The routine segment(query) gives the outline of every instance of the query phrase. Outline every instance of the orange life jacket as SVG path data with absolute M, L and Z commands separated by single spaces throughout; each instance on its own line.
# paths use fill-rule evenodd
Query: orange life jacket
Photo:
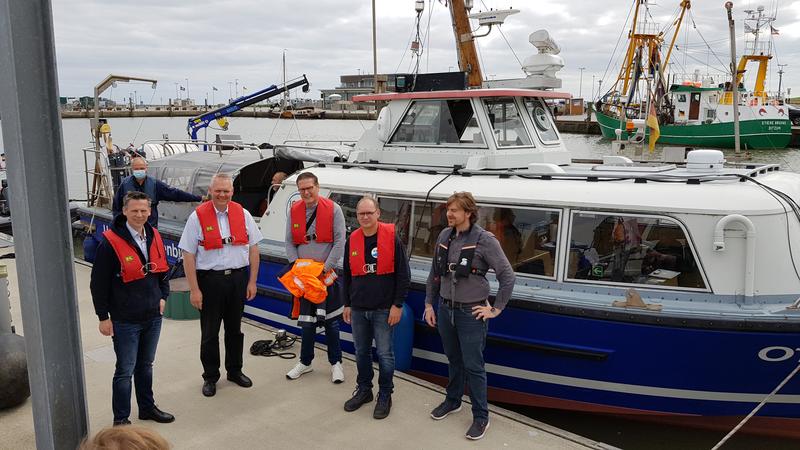
M 373 271 L 379 275 L 389 274 L 394 272 L 395 260 L 395 225 L 386 223 L 378 222 L 377 239 L 377 268 Z M 349 261 L 352 276 L 362 276 L 372 272 L 365 271 L 365 250 L 363 230 L 359 228 L 351 234 L 349 252 L 350 250 Z
M 317 207 L 317 212 L 315 220 L 316 224 L 315 231 L 316 237 L 315 241 L 321 243 L 329 243 L 333 242 L 333 224 L 334 202 L 324 197 L 319 197 Z M 306 209 L 305 204 L 301 199 L 292 204 L 290 216 L 292 226 L 292 240 L 295 245 L 308 244 L 306 225 Z
M 159 232 L 153 227 L 153 238 L 149 250 L 149 262 L 144 264 L 134 246 L 110 229 L 104 231 L 103 235 L 113 248 L 118 258 L 120 265 L 120 274 L 123 282 L 126 283 L 142 279 L 149 273 L 164 273 L 169 269 L 166 257 L 164 246 Z
M 280 277 L 279 280 L 284 287 L 293 295 L 293 305 L 290 317 L 294 319 L 298 318 L 300 307 L 300 299 L 304 298 L 316 304 L 321 304 L 327 299 L 327 287 L 333 284 L 338 277 L 333 269 L 323 274 L 324 263 L 315 261 L 310 259 L 297 259 L 290 270 Z
M 210 200 L 199 205 L 196 209 L 204 240 L 199 243 L 207 250 L 219 249 L 223 247 L 223 241 L 220 233 L 219 226 L 216 215 L 216 209 Z M 228 215 L 229 227 L 232 239 L 231 245 L 247 245 L 249 241 L 245 220 L 243 206 L 231 200 L 228 204 Z

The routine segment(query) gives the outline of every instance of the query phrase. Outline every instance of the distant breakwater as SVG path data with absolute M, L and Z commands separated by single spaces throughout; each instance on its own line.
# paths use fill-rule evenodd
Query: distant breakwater
M 165 108 L 129 109 L 100 110 L 100 118 L 136 118 L 159 117 L 193 117 L 198 116 L 210 111 L 202 108 L 193 109 L 187 108 Z M 359 111 L 325 110 L 325 119 L 376 120 L 376 115 L 374 111 Z M 62 110 L 61 115 L 62 119 L 85 119 L 94 117 L 94 111 L 90 109 L 86 110 Z M 245 109 L 233 113 L 229 116 L 236 117 L 266 118 L 270 117 L 270 111 L 258 109 Z M 298 120 L 320 120 L 318 119 L 304 119 L 298 118 Z

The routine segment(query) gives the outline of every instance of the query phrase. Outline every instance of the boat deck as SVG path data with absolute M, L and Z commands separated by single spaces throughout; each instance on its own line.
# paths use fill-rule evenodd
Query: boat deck
M 492 406 L 491 427 L 483 441 L 471 442 L 463 438 L 471 420 L 468 404 L 461 412 L 442 421 L 433 421 L 427 414 L 443 397 L 441 388 L 402 373 L 396 375 L 392 414 L 386 419 L 378 422 L 372 418 L 373 402 L 352 413 L 343 412 L 343 404 L 351 394 L 355 378 L 355 363 L 349 359 L 344 360 L 346 382 L 340 385 L 332 385 L 323 349 L 318 348 L 313 372 L 296 381 L 288 381 L 283 374 L 297 361 L 253 356 L 247 352 L 253 341 L 272 338 L 270 331 L 250 323 L 245 325 L 245 371 L 254 381 L 254 388 L 244 389 L 224 380 L 219 381 L 217 395 L 211 399 L 201 396 L 202 370 L 199 359 L 199 322 L 164 320 L 154 374 L 154 390 L 159 407 L 176 415 L 176 422 L 166 425 L 136 420 L 136 409 L 133 405 L 132 422 L 158 430 L 176 449 L 255 448 L 448 448 L 607 449 L 611 447 L 544 424 L 518 414 Z M 78 294 L 90 430 L 93 434 L 111 423 L 111 386 L 115 357 L 110 339 L 99 334 L 89 292 L 90 268 L 83 264 L 74 264 Z M 32 413 L 32 403 L 29 399 L 20 406 L 0 412 L 0 448 L 35 449 L 35 440 Z M 3 262 L 8 266 L 12 315 L 18 333 L 24 335 L 17 288 L 15 259 L 8 259 Z M 14 251 L 12 247 L 0 249 L 0 255 Z M 291 349 L 299 354 L 299 342 Z

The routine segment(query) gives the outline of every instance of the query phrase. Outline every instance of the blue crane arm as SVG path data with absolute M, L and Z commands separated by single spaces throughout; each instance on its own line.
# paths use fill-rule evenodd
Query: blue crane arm
M 200 115 L 193 117 L 188 120 L 187 130 L 192 140 L 197 140 L 198 131 L 209 126 L 211 121 L 228 116 L 246 107 L 262 101 L 280 94 L 284 92 L 302 86 L 303 92 L 308 92 L 310 85 L 305 75 L 281 85 L 272 85 L 251 94 L 237 98 L 227 105 Z

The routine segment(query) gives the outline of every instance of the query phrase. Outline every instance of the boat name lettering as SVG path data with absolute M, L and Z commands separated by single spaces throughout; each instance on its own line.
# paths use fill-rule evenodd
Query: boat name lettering
M 761 349 L 758 353 L 758 356 L 761 360 L 771 362 L 781 362 L 790 359 L 794 356 L 796 351 L 800 351 L 800 348 L 794 349 L 783 346 L 772 346 Z
M 174 242 L 164 243 L 165 250 L 167 255 L 173 258 L 178 259 L 182 256 L 182 251 L 176 246 Z

